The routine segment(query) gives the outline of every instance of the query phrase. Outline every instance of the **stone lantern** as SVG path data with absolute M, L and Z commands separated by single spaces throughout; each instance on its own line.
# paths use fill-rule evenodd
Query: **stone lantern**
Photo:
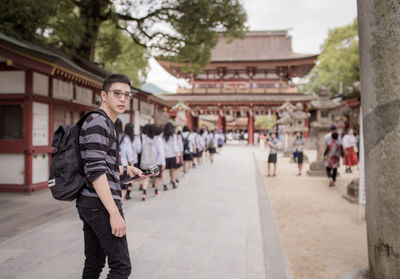
M 287 152 L 290 145 L 290 137 L 291 131 L 290 127 L 291 123 L 291 117 L 290 113 L 294 111 L 295 110 L 295 106 L 288 101 L 287 101 L 279 107 L 277 109 L 280 118 L 276 121 L 279 126 L 280 130 L 282 134 L 282 147 L 284 151 L 284 157 L 288 157 Z
M 311 176 L 325 176 L 326 174 L 323 158 L 324 137 L 326 133 L 330 132 L 330 127 L 335 124 L 332 120 L 332 111 L 340 105 L 340 104 L 331 100 L 328 94 L 326 87 L 322 87 L 318 92 L 319 98 L 310 102 L 309 105 L 309 109 L 317 111 L 317 120 L 311 123 L 311 127 L 316 131 L 317 135 L 317 160 L 311 163 L 309 172 L 307 170 L 307 174 Z

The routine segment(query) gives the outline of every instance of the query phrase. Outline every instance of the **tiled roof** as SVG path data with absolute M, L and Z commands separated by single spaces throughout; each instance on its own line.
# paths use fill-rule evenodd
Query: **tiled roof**
M 292 52 L 292 41 L 287 30 L 277 31 L 256 31 L 248 32 L 243 39 L 236 39 L 231 42 L 229 38 L 221 37 L 216 47 L 212 51 L 211 62 L 238 61 L 258 61 L 281 60 L 303 58 L 316 56 L 311 54 L 297 54 Z

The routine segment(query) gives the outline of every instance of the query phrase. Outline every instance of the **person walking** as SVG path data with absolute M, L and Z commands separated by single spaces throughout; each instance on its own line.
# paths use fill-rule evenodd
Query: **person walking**
M 179 163 L 180 163 L 180 154 L 178 144 L 177 137 L 175 133 L 175 128 L 172 123 L 169 122 L 165 124 L 164 129 L 162 136 L 162 140 L 163 144 L 166 164 L 165 169 L 162 173 L 162 178 L 164 190 L 168 190 L 166 179 L 166 170 L 169 170 L 170 179 L 173 189 L 177 188 L 177 176 L 176 176 Z
M 95 113 L 89 116 L 82 125 L 79 136 L 80 153 L 85 173 L 88 183 L 81 191 L 76 201 L 76 205 L 79 216 L 83 223 L 85 259 L 82 279 L 100 278 L 99 277 L 108 257 L 109 272 L 107 278 L 128 278 L 131 272 L 131 265 L 126 234 L 126 227 L 121 202 L 120 173 L 126 174 L 130 176 L 138 175 L 143 178 L 141 171 L 131 166 L 120 166 L 117 157 L 117 140 L 114 124 L 118 116 L 123 113 L 132 97 L 130 81 L 126 76 L 118 74 L 111 74 L 104 80 L 101 95 L 101 104 L 99 109 L 105 112 L 106 116 Z
M 352 173 L 352 166 L 357 166 L 358 164 L 358 160 L 357 151 L 358 153 L 357 144 L 357 140 L 355 136 L 354 135 L 354 131 L 352 128 L 348 129 L 348 133 L 343 137 L 342 142 L 343 147 L 344 151 L 344 163 L 346 167 L 346 173 Z
M 136 168 L 140 168 L 139 163 L 138 156 L 141 152 L 141 143 L 140 136 L 135 136 L 134 133 L 134 125 L 131 123 L 127 123 L 125 126 L 125 130 L 124 130 L 126 137 L 126 139 L 131 147 L 133 160 L 133 164 Z M 128 200 L 131 199 L 130 194 L 133 187 L 133 181 L 132 183 L 128 185 L 126 196 L 125 198 Z
M 337 169 L 339 166 L 339 161 L 341 154 L 341 146 L 338 140 L 338 133 L 336 132 L 332 132 L 331 137 L 332 138 L 324 153 L 325 159 L 325 165 L 327 173 L 327 175 L 329 179 L 329 186 L 331 187 L 335 185 L 337 173 Z
M 160 136 L 161 132 L 161 128 L 153 124 L 146 129 L 146 134 L 142 134 L 142 148 L 140 168 L 143 170 L 148 169 L 151 165 L 156 165 L 160 168 L 159 174 L 151 177 L 153 179 L 155 191 L 153 196 L 158 197 L 159 193 L 159 188 L 160 180 L 162 172 L 165 168 L 166 163 L 165 160 L 165 155 L 162 140 Z M 143 181 L 142 188 L 142 200 L 145 201 L 147 197 L 147 190 L 150 178 L 146 177 Z
M 115 128 L 117 136 L 119 143 L 119 159 L 120 165 L 125 166 L 133 166 L 133 160 L 134 162 L 132 147 L 129 138 L 126 134 L 122 129 L 123 123 L 122 125 L 122 121 L 118 118 L 115 123 Z M 131 187 L 130 184 L 121 183 L 121 189 L 122 201 L 124 201 L 126 197 L 130 200 L 130 196 L 127 197 L 128 189 Z
M 180 174 L 181 170 L 183 166 L 183 154 L 184 148 L 183 144 L 181 131 L 179 130 L 177 133 L 177 138 L 178 148 L 180 155 L 180 160 L 178 164 L 177 164 L 176 177 L 176 182 L 179 183 L 179 179 L 178 178 Z
M 269 147 L 268 165 L 268 171 L 267 176 L 271 176 L 270 173 L 270 164 L 273 164 L 273 172 L 272 176 L 276 176 L 277 162 L 277 155 L 279 148 L 279 142 L 277 138 L 277 136 L 275 132 L 274 132 L 270 134 L 271 138 L 267 143 Z
M 184 126 L 183 129 L 182 136 L 181 134 L 184 149 L 183 152 L 183 158 L 184 162 L 183 166 L 184 170 L 184 174 L 186 175 L 193 160 L 192 155 L 195 151 L 195 145 L 193 137 L 190 133 L 190 129 L 188 126 Z
M 305 142 L 302 132 L 297 131 L 299 132 L 296 132 L 296 137 L 293 143 L 293 147 L 295 156 L 294 156 L 298 166 L 298 176 L 300 176 L 302 175 L 303 157 L 303 153 Z
M 209 154 L 210 162 L 213 163 L 213 158 L 214 154 L 216 154 L 217 141 L 215 133 L 215 130 L 212 130 L 209 135 L 207 140 L 208 144 L 208 150 Z

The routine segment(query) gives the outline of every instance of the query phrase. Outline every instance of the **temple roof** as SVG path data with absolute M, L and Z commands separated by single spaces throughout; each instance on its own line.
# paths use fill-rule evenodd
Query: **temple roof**
M 281 60 L 307 58 L 314 58 L 317 56 L 313 54 L 301 54 L 293 53 L 292 48 L 292 39 L 287 30 L 280 30 L 276 31 L 256 31 L 248 32 L 243 39 L 234 39 L 232 42 L 230 38 L 222 37 L 220 38 L 216 46 L 212 51 L 210 63 L 216 62 L 241 61 L 262 61 Z

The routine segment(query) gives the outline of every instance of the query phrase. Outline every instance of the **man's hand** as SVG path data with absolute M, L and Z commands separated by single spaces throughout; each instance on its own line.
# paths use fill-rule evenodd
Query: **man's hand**
M 120 213 L 118 211 L 110 215 L 110 223 L 112 231 L 112 234 L 116 236 L 122 238 L 125 234 L 126 236 L 126 224 Z
M 131 177 L 133 177 L 137 175 L 139 176 L 139 180 L 140 179 L 145 177 L 140 169 L 137 168 L 132 166 L 128 166 L 127 169 L 127 174 Z

